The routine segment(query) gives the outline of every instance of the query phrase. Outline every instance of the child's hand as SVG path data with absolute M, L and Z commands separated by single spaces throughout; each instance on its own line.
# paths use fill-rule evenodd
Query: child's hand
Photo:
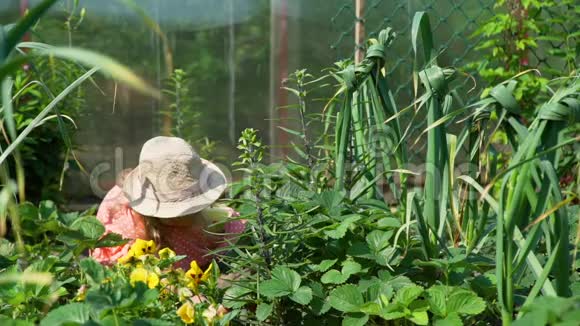
M 228 217 L 239 217 L 240 215 L 240 213 L 229 207 L 224 207 L 224 209 L 227 209 L 228 213 Z
M 224 228 L 225 224 L 229 218 L 234 217 L 238 217 L 239 213 L 232 209 L 233 208 L 222 206 L 224 207 L 210 207 L 205 209 L 200 212 L 205 219 L 208 226 L 209 225 L 208 231 L 216 233 L 224 232 Z

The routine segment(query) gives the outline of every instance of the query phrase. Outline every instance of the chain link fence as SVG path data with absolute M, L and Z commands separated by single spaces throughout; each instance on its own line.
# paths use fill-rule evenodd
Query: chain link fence
M 400 109 L 413 101 L 413 86 L 412 75 L 414 55 L 412 50 L 411 35 L 412 18 L 417 11 L 426 11 L 429 15 L 435 45 L 438 49 L 438 64 L 442 66 L 462 67 L 468 63 L 478 59 L 478 54 L 474 49 L 479 42 L 479 37 L 472 36 L 476 29 L 482 25 L 493 13 L 494 0 L 465 0 L 461 1 L 445 0 L 400 0 L 396 1 L 382 0 L 366 0 L 362 21 L 365 27 L 366 39 L 376 37 L 383 28 L 391 27 L 396 33 L 396 37 L 389 49 L 387 63 L 387 71 L 390 85 Z M 355 25 L 362 20 L 356 17 L 356 0 L 345 0 L 331 20 L 332 25 L 337 34 L 336 38 L 330 46 L 335 53 L 337 59 L 351 57 L 353 53 L 359 46 L 355 42 Z M 420 162 L 426 149 L 425 142 L 414 143 L 409 139 L 416 139 L 424 128 L 426 121 L 421 117 L 417 117 L 414 121 L 408 120 L 411 116 L 402 116 L 403 125 L 408 125 L 410 129 L 408 134 L 409 144 L 413 149 L 408 155 L 409 162 Z M 472 79 L 465 77 L 462 82 L 471 84 L 466 87 L 471 89 Z M 473 100 L 478 97 L 472 96 Z
M 390 27 L 398 34 L 388 51 L 387 70 L 396 101 L 402 107 L 413 101 L 413 83 L 412 79 L 413 59 L 411 36 L 411 27 L 414 14 L 418 11 L 426 11 L 429 15 L 434 40 L 434 44 L 438 49 L 438 62 L 440 66 L 464 67 L 468 64 L 481 59 L 482 53 L 474 48 L 481 43 L 481 36 L 473 36 L 475 31 L 494 15 L 495 0 L 365 0 L 361 18 L 357 17 L 357 0 L 342 0 L 341 5 L 331 19 L 331 24 L 337 36 L 330 45 L 337 59 L 351 57 L 359 45 L 355 44 L 356 24 L 362 22 L 365 28 L 366 38 L 375 37 L 383 28 Z M 538 33 L 543 36 L 536 39 L 537 47 L 528 50 L 529 67 L 538 67 L 546 78 L 553 78 L 568 74 L 571 67 L 578 67 L 578 57 L 570 58 L 569 50 L 575 48 L 578 54 L 578 19 L 563 19 L 562 17 L 579 17 L 569 13 L 573 4 L 549 6 L 533 15 L 542 15 L 531 18 L 541 22 Z M 417 136 L 425 125 L 425 120 L 420 118 L 411 123 L 411 134 Z M 474 80 L 466 76 L 462 81 L 467 84 L 465 91 L 457 95 L 466 95 Z M 424 144 L 416 146 L 411 156 L 424 151 Z M 463 98 L 468 102 L 476 100 L 479 94 L 472 94 Z M 477 80 L 479 90 L 483 81 Z
M 444 0 L 408 0 L 404 1 L 374 0 L 366 0 L 363 22 L 365 27 L 367 37 L 375 37 L 379 31 L 387 27 L 393 28 L 397 36 L 390 49 L 387 69 L 390 76 L 395 97 L 401 101 L 409 100 L 412 96 L 412 74 L 413 56 L 411 44 L 411 26 L 414 13 L 418 11 L 425 11 L 429 14 L 433 32 L 435 45 L 439 47 L 440 54 L 438 61 L 443 66 L 449 66 L 460 67 L 467 63 L 477 55 L 473 50 L 479 39 L 470 37 L 474 31 L 489 17 L 493 14 L 493 0 L 466 0 L 462 1 Z M 329 47 L 335 51 L 337 59 L 351 56 L 355 48 L 354 40 L 355 26 L 357 19 L 355 12 L 355 0 L 347 0 L 337 11 L 331 19 L 332 25 L 338 36 Z
M 578 67 L 579 60 L 578 55 L 580 51 L 579 35 L 580 25 L 580 12 L 573 2 L 554 6 L 549 6 L 544 8 L 533 17 L 543 23 L 539 28 L 542 35 L 536 39 L 538 46 L 529 50 L 529 59 L 532 66 L 541 67 L 542 73 L 547 73 L 550 78 L 558 77 L 564 74 L 573 67 Z
M 480 36 L 472 37 L 473 33 L 494 13 L 495 0 L 365 0 L 362 19 L 356 18 L 356 0 L 344 0 L 330 21 L 337 36 L 330 45 L 338 59 L 351 56 L 356 47 L 355 40 L 355 26 L 360 20 L 364 24 L 367 38 L 376 36 L 379 31 L 387 27 L 393 28 L 397 36 L 390 49 L 390 58 L 387 63 L 394 94 L 400 103 L 408 103 L 412 95 L 412 74 L 413 57 L 410 32 L 413 15 L 418 11 L 425 11 L 429 14 L 433 32 L 435 45 L 439 47 L 438 64 L 445 66 L 461 67 L 480 58 L 482 52 L 474 51 L 476 46 L 480 43 Z M 579 58 L 565 58 L 567 49 L 578 48 L 578 14 L 568 2 L 567 4 L 547 6 L 533 15 L 541 15 L 541 17 L 530 17 L 543 22 L 539 32 L 542 36 L 537 39 L 537 47 L 529 49 L 529 67 L 539 67 L 545 77 L 552 78 L 560 76 L 570 69 L 570 62 L 577 68 Z M 573 17 L 576 19 L 566 19 L 562 17 Z

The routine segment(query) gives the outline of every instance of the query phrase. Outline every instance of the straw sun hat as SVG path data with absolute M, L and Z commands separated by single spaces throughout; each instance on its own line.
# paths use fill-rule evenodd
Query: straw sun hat
M 200 211 L 214 203 L 221 196 L 227 185 L 227 180 L 223 172 L 214 164 L 201 158 L 185 140 L 175 137 L 156 137 L 147 141 L 143 146 L 140 154 L 139 165 L 127 175 L 123 183 L 123 190 L 130 203 L 131 208 L 143 215 L 161 218 L 173 218 L 192 214 Z

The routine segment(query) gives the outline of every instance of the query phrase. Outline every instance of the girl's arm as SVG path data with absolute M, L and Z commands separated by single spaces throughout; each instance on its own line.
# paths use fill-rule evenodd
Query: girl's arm
M 132 239 L 127 244 L 115 247 L 97 248 L 89 254 L 96 260 L 104 264 L 113 264 L 127 253 L 135 238 L 148 239 L 143 221 L 139 214 L 137 214 L 129 207 L 129 203 L 119 186 L 114 186 L 107 194 L 100 205 L 96 216 L 105 227 L 105 234 L 112 233 L 116 233 L 127 239 Z

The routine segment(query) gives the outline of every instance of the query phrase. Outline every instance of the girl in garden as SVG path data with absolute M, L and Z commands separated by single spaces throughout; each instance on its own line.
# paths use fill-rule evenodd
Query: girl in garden
M 195 261 L 202 267 L 208 265 L 213 258 L 207 252 L 227 244 L 227 237 L 244 231 L 244 223 L 240 220 L 232 220 L 224 224 L 225 235 L 209 234 L 206 230 L 210 222 L 208 210 L 220 197 L 226 188 L 227 182 L 225 175 L 216 165 L 200 157 L 185 140 L 175 137 L 155 137 L 146 142 L 142 147 L 138 166 L 124 176 L 120 177 L 116 185 L 107 193 L 98 210 L 97 217 L 104 225 L 107 233 L 117 233 L 132 241 L 122 246 L 95 249 L 91 254 L 97 261 L 109 265 L 126 256 L 135 239 L 153 240 L 160 247 L 168 247 L 175 251 L 177 255 L 185 255 L 188 257 L 177 263 L 177 267 L 188 268 L 191 261 Z M 235 217 L 240 215 L 230 208 L 224 208 L 226 217 Z

